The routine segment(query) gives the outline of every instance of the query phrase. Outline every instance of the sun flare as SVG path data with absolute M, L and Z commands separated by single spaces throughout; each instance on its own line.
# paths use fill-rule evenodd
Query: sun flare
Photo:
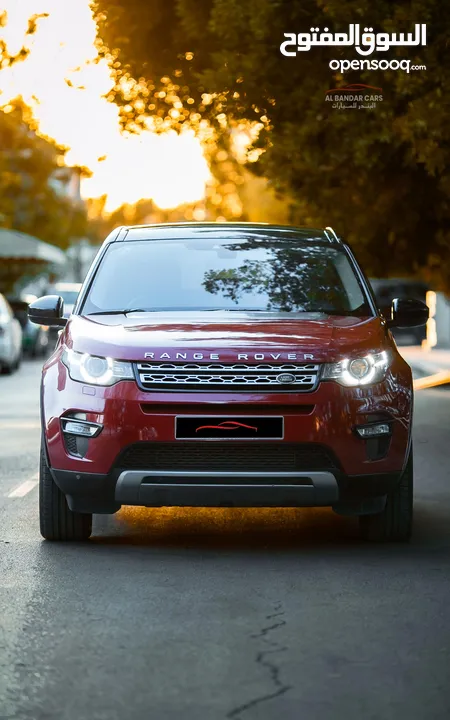
M 107 194 L 106 210 L 110 211 L 123 204 L 151 198 L 163 210 L 185 203 L 193 203 L 203 198 L 209 170 L 199 142 L 189 130 L 178 137 L 173 131 L 162 135 L 146 132 L 138 136 L 125 136 L 120 133 L 117 108 L 104 97 L 113 85 L 106 61 L 96 61 L 95 28 L 88 0 L 4 0 L 1 7 L 8 12 L 7 25 L 0 30 L 10 52 L 17 52 L 24 43 L 31 50 L 26 60 L 0 70 L 0 106 L 20 95 L 31 108 L 41 131 L 69 149 L 66 158 L 68 164 L 86 166 L 93 172 L 92 177 L 82 180 L 82 192 L 85 197 L 96 197 Z M 28 19 L 32 14 L 49 14 L 40 19 L 37 32 L 31 36 L 25 37 Z

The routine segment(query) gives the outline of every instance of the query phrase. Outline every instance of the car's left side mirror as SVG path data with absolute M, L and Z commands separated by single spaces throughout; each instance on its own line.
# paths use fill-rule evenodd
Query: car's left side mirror
M 67 319 L 63 317 L 64 303 L 62 297 L 55 295 L 48 295 L 40 298 L 31 303 L 28 308 L 28 317 L 30 321 L 36 324 L 54 327 L 63 327 L 67 324 Z
M 391 311 L 391 318 L 388 319 L 388 327 L 401 328 L 416 327 L 425 325 L 429 317 L 429 308 L 425 303 L 419 300 L 410 298 L 396 298 L 392 300 Z

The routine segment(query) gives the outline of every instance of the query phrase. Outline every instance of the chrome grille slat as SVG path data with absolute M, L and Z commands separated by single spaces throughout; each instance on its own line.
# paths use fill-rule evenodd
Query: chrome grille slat
M 200 364 L 194 363 L 140 362 L 135 365 L 139 386 L 145 390 L 162 390 L 179 389 L 197 391 L 209 389 L 228 391 L 239 390 L 245 391 L 255 389 L 273 392 L 301 392 L 312 391 L 318 384 L 320 365 L 310 363 L 286 363 L 274 364 L 262 363 L 253 365 L 236 363 L 225 364 L 221 363 L 210 363 Z M 287 372 L 295 378 L 292 383 L 280 383 L 277 378 Z
M 192 370 L 204 372 L 211 371 L 216 372 L 222 370 L 227 371 L 231 371 L 235 370 L 249 372 L 272 371 L 280 373 L 294 371 L 294 370 L 311 371 L 317 372 L 319 367 L 317 364 L 306 363 L 286 364 L 260 364 L 250 365 L 242 363 L 229 364 L 211 363 L 202 365 L 193 363 L 184 363 L 180 364 L 170 363 L 156 363 L 142 362 L 138 364 L 138 370 L 152 370 L 160 372 L 170 370 L 177 372 Z
M 260 375 L 256 376 L 238 375 L 233 374 L 227 375 L 223 374 L 219 375 L 209 375 L 169 374 L 163 375 L 142 373 L 141 378 L 143 383 L 152 383 L 154 384 L 171 382 L 179 384 L 187 384 L 191 383 L 202 384 L 213 384 L 219 382 L 222 384 L 244 384 L 248 385 L 265 383 L 280 385 L 277 380 L 277 375 Z M 295 384 L 311 384 L 311 375 L 295 375 Z

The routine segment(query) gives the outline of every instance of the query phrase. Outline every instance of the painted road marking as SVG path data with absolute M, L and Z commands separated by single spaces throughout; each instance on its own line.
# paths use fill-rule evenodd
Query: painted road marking
M 38 478 L 38 472 L 33 477 L 27 480 L 17 487 L 14 490 L 7 494 L 7 498 L 12 498 L 23 497 L 33 490 L 37 486 L 39 481 Z

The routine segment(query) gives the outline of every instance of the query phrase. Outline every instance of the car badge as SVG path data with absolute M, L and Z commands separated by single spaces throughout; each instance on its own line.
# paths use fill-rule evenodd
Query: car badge
M 290 384 L 295 383 L 296 378 L 293 374 L 287 373 L 282 373 L 276 377 L 277 382 L 281 384 Z

